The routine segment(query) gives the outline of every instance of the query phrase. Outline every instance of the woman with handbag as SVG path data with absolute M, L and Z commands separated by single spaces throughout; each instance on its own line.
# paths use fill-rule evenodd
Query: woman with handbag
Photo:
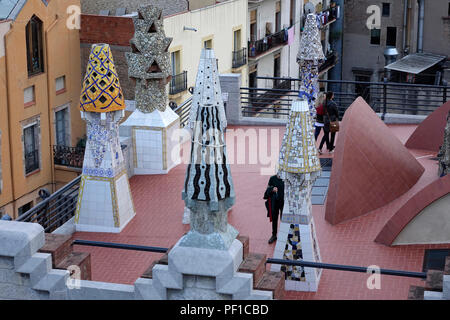
M 336 104 L 333 100 L 334 96 L 334 92 L 326 92 L 326 99 L 324 105 L 325 105 L 324 126 L 324 135 L 320 144 L 319 149 L 319 153 L 322 154 L 322 147 L 325 142 L 329 153 L 333 152 L 335 147 L 334 145 L 336 132 L 339 131 L 339 114 L 338 109 Z M 330 132 L 331 134 L 331 140 L 330 137 Z

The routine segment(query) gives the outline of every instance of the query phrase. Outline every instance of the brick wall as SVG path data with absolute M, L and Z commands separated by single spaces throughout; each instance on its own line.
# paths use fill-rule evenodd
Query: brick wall
M 125 52 L 131 51 L 128 43 L 134 34 L 134 26 L 131 18 L 106 16 L 88 15 L 82 14 L 81 19 L 80 41 L 81 43 L 81 77 L 84 78 L 91 48 L 91 44 L 98 43 L 108 43 L 111 47 L 112 53 L 118 75 L 125 99 L 130 100 L 134 100 L 134 84 L 128 79 L 128 67 L 125 56 Z
M 134 27 L 132 18 L 124 17 L 102 16 L 81 14 L 81 19 L 80 42 L 83 43 L 106 43 L 112 45 L 129 46 L 129 42 L 134 33 Z
M 140 6 L 145 5 L 151 4 L 158 7 L 163 9 L 163 16 L 173 15 L 174 14 L 188 10 L 188 0 L 81 0 L 82 8 L 82 13 L 95 14 L 99 14 L 100 10 L 110 10 L 109 15 L 115 15 L 116 9 L 121 8 L 126 8 L 126 14 L 137 12 L 137 10 Z

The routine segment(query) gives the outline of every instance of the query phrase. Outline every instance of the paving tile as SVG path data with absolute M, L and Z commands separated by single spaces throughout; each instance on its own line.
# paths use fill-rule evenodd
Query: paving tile
M 313 196 L 313 200 L 322 200 L 321 205 L 313 205 L 313 214 L 322 262 L 361 266 L 377 265 L 382 268 L 415 271 L 421 271 L 425 249 L 450 248 L 450 245 L 413 245 L 388 247 L 374 242 L 375 237 L 396 210 L 402 206 L 413 194 L 436 178 L 436 165 L 434 161 L 424 158 L 418 161 L 427 169 L 415 186 L 401 198 L 369 214 L 332 226 L 324 220 L 325 211 L 324 198 Z M 94 233 L 75 233 L 72 239 L 80 239 L 163 247 L 170 248 L 189 230 L 189 225 L 182 225 L 184 203 L 181 199 L 181 192 L 184 181 L 186 165 L 182 164 L 174 168 L 166 175 L 135 176 L 130 179 L 130 184 L 137 214 L 120 234 Z M 272 227 L 267 216 L 263 195 L 270 176 L 260 174 L 260 169 L 265 166 L 257 164 L 253 165 L 231 164 L 231 170 L 236 193 L 236 202 L 229 214 L 229 221 L 241 234 L 249 237 L 249 246 L 250 252 L 260 253 L 272 257 L 275 244 L 268 245 Z M 343 299 L 347 300 L 366 299 L 407 299 L 411 286 L 425 287 L 425 282 L 419 279 L 389 276 L 381 276 L 381 290 L 369 290 L 366 286 L 368 275 L 363 273 L 346 272 L 334 270 L 323 270 L 317 293 L 286 291 L 282 299 Z M 79 246 L 75 245 L 73 250 L 91 253 L 92 280 L 128 284 L 133 284 L 137 278 L 144 274 L 152 263 L 162 258 L 164 254 L 93 247 Z M 388 125 L 403 144 L 417 126 L 411 125 Z M 429 154 L 419 150 L 410 150 L 416 158 Z M 323 171 L 321 178 L 330 176 L 331 171 Z M 183 149 L 190 153 L 190 144 L 184 144 Z M 274 127 L 280 129 L 280 142 L 285 127 Z M 239 128 L 257 130 L 264 127 L 252 127 Z M 320 158 L 331 157 L 327 153 Z M 270 135 L 267 141 L 270 149 Z M 245 152 L 249 153 L 247 144 Z

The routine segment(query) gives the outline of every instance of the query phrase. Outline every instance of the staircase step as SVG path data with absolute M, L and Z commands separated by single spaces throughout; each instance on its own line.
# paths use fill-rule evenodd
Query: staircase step
M 66 257 L 72 253 L 72 241 L 71 236 L 67 235 L 62 235 L 45 233 L 45 243 L 43 247 L 38 251 L 44 253 L 48 253 L 52 255 L 52 265 L 54 269 L 55 267 L 63 261 Z
M 80 276 L 80 280 L 92 280 L 91 273 L 91 262 L 90 253 L 80 252 L 72 252 L 61 262 L 56 266 L 56 269 L 60 269 L 67 270 L 71 266 L 75 266 L 79 267 L 81 272 Z
M 245 260 L 249 253 L 249 237 L 247 236 L 243 236 L 239 235 L 237 238 L 243 245 L 243 260 Z
M 265 271 L 266 254 L 252 253 L 248 253 L 248 255 L 244 261 L 241 264 L 238 270 L 238 272 L 252 273 L 253 275 L 253 283 L 254 287 L 258 283 Z
M 428 270 L 427 275 L 425 287 L 426 292 L 427 291 L 435 291 L 442 292 L 443 290 L 443 278 L 444 272 L 439 270 Z
M 173 247 L 172 245 L 170 248 L 168 248 L 167 252 L 158 260 L 157 264 L 168 265 L 168 255 L 170 251 Z
M 409 292 L 408 295 L 408 300 L 424 300 L 424 293 L 425 289 L 424 287 L 414 286 L 410 286 Z
M 273 295 L 273 299 L 279 300 L 283 299 L 284 295 L 285 283 L 285 276 L 283 272 L 279 272 L 265 271 L 262 276 L 262 277 L 258 283 L 254 288 L 258 290 L 271 291 Z

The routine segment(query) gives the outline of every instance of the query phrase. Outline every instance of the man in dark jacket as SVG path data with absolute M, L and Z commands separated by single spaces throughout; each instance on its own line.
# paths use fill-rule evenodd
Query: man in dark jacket
M 284 205 L 284 183 L 282 179 L 277 175 L 275 175 L 270 177 L 268 185 L 264 195 L 264 199 L 267 199 L 266 203 L 267 215 L 272 223 L 272 235 L 268 242 L 270 244 L 277 240 L 278 216 L 282 214 L 283 209 Z

